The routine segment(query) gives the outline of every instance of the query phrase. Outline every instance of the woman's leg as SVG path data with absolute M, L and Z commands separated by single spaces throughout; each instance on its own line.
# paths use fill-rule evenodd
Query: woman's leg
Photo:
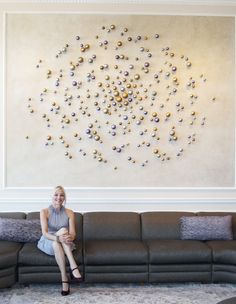
M 70 266 L 71 270 L 73 270 L 74 268 L 73 274 L 76 278 L 80 278 L 81 276 L 81 275 L 78 269 L 77 269 L 74 269 L 78 267 L 78 266 L 75 261 L 73 254 L 71 250 L 71 246 L 69 244 L 61 243 L 60 243 L 68 259 Z M 56 235 L 59 236 L 68 233 L 68 230 L 65 228 L 61 228 L 61 229 L 57 231 Z
M 66 264 L 64 251 L 60 243 L 59 243 L 55 241 L 53 243 L 53 247 L 55 255 L 55 258 L 60 270 L 61 274 L 61 278 L 62 282 L 68 282 L 68 279 L 66 271 Z M 62 283 L 62 290 L 67 291 L 69 287 L 69 285 L 65 283 Z
M 73 254 L 71 250 L 71 246 L 67 244 L 61 243 L 63 244 L 61 244 L 68 259 L 70 266 L 71 270 L 73 270 L 73 275 L 77 278 L 81 278 L 81 275 L 79 271 L 78 266 L 75 261 Z

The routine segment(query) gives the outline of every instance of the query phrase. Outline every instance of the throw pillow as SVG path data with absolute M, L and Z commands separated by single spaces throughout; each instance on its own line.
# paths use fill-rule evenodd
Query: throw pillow
M 233 240 L 232 225 L 232 218 L 231 214 L 226 216 L 189 216 L 191 217 L 184 216 L 180 218 L 180 235 L 182 240 Z
M 40 239 L 41 235 L 42 235 L 40 221 L 39 219 L 31 220 L 22 219 L 0 218 L 0 240 L 19 242 L 34 242 Z

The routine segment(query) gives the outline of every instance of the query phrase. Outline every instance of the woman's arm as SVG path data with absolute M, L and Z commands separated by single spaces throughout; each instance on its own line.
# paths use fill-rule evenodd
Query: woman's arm
M 58 237 L 55 235 L 48 233 L 48 209 L 42 209 L 40 212 L 40 219 L 42 232 L 43 236 L 50 240 L 54 241 L 58 241 Z
M 72 242 L 74 240 L 76 236 L 75 223 L 75 219 L 74 212 L 72 210 L 68 209 L 66 209 L 67 214 L 69 218 L 69 234 L 71 238 Z

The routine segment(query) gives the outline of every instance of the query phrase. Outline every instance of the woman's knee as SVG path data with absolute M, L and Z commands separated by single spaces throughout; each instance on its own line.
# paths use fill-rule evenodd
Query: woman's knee
M 68 233 L 68 229 L 63 227 L 64 228 L 59 229 L 55 234 L 57 236 L 63 235 Z
M 53 240 L 52 245 L 54 252 L 56 252 L 54 251 L 59 249 L 60 246 L 61 248 L 61 244 L 56 241 L 54 241 Z

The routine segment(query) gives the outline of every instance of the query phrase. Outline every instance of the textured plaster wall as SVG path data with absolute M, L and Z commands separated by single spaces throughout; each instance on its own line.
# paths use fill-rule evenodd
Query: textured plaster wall
M 151 16 L 55 14 L 7 14 L 6 23 L 6 186 L 11 187 L 45 187 L 60 184 L 73 187 L 217 187 L 234 186 L 234 54 L 234 17 Z M 159 40 L 151 39 L 146 42 L 154 56 L 150 60 L 155 68 L 166 67 L 165 61 L 170 62 L 170 58 L 166 59 L 160 51 L 162 47 L 169 47 L 176 55 L 173 60 L 177 66 L 181 67 L 180 55 L 183 54 L 188 57 L 192 64 L 191 69 L 179 68 L 178 77 L 181 87 L 177 94 L 166 104 L 168 80 L 164 79 L 158 88 L 159 103 L 164 102 L 166 111 L 162 110 L 158 107 L 156 111 L 160 113 L 161 121 L 158 127 L 162 138 L 157 147 L 171 155 L 170 160 L 160 161 L 152 152 L 157 144 L 150 139 L 151 147 L 137 148 L 137 143 L 143 140 L 139 136 L 140 126 L 132 125 L 132 132 L 126 136 L 119 135 L 115 138 L 107 134 L 105 126 L 106 116 L 92 111 L 92 121 L 97 116 L 102 127 L 103 145 L 85 137 L 84 131 L 91 119 L 80 116 L 78 125 L 71 124 L 61 131 L 60 122 L 54 116 L 52 120 L 53 128 L 48 129 L 42 119 L 42 115 L 48 108 L 47 102 L 39 102 L 40 92 L 46 87 L 52 88 L 45 76 L 48 68 L 54 73 L 60 66 L 64 67 L 81 55 L 75 45 L 75 36 L 79 35 L 92 46 L 90 54 L 97 54 L 97 65 L 106 63 L 114 65 L 114 48 L 107 52 L 95 45 L 95 34 L 101 32 L 101 26 L 115 24 L 117 30 L 113 36 L 114 41 L 121 39 L 120 31 L 127 26 L 130 36 L 145 35 L 152 37 L 157 33 L 161 34 Z M 191 76 L 198 81 L 194 91 L 198 96 L 198 101 L 193 105 L 186 101 L 190 92 L 184 85 Z M 64 156 L 65 150 L 57 139 L 62 132 L 71 146 L 72 160 Z M 180 114 L 176 112 L 176 101 L 186 102 L 183 114 L 186 123 L 178 127 L 177 121 Z M 126 150 L 119 154 L 114 154 L 111 148 L 114 142 L 130 144 Z M 178 131 L 178 142 L 169 143 L 167 131 L 174 125 Z M 99 162 L 91 157 L 94 149 L 100 149 L 108 163 Z M 66 44 L 73 46 L 66 55 L 58 60 L 54 55 Z M 193 125 L 189 125 L 189 114 L 193 109 L 199 115 Z M 71 135 L 76 131 L 81 132 L 83 138 L 79 145 Z M 55 140 L 53 146 L 44 147 L 46 137 L 50 134 Z M 129 56 L 135 56 L 137 50 L 124 46 L 123 51 Z M 196 133 L 196 142 L 189 145 L 186 139 L 192 133 Z M 143 80 L 144 86 L 149 84 L 153 79 L 151 71 Z M 55 97 L 58 103 L 62 103 L 62 97 L 65 92 L 61 89 Z M 27 106 L 29 96 L 35 113 L 31 115 Z M 120 117 L 115 113 L 108 118 L 118 124 Z M 169 121 L 164 121 L 164 111 L 173 113 Z M 132 164 L 126 160 L 128 155 L 133 155 L 137 164 Z M 175 157 L 176 152 L 180 147 L 185 151 L 181 157 Z M 103 81 L 104 74 L 97 73 L 97 81 Z M 81 147 L 88 154 L 84 157 L 78 151 Z M 85 75 L 88 71 L 85 65 L 81 70 L 81 75 Z M 39 59 L 44 61 L 38 70 L 36 66 Z M 201 117 L 206 117 L 205 126 L 201 125 Z M 113 69 L 107 72 L 111 77 L 116 74 Z M 207 80 L 204 84 L 200 77 L 202 73 Z M 81 94 L 86 94 L 86 86 L 81 88 Z M 94 94 L 97 90 L 94 85 L 90 92 Z M 132 111 L 139 113 L 139 104 Z M 70 85 L 68 77 L 63 86 Z M 148 102 L 147 111 L 153 111 Z M 90 105 L 95 99 L 85 101 Z M 151 128 L 149 123 L 145 123 L 145 128 Z M 140 166 L 147 159 L 147 166 Z

